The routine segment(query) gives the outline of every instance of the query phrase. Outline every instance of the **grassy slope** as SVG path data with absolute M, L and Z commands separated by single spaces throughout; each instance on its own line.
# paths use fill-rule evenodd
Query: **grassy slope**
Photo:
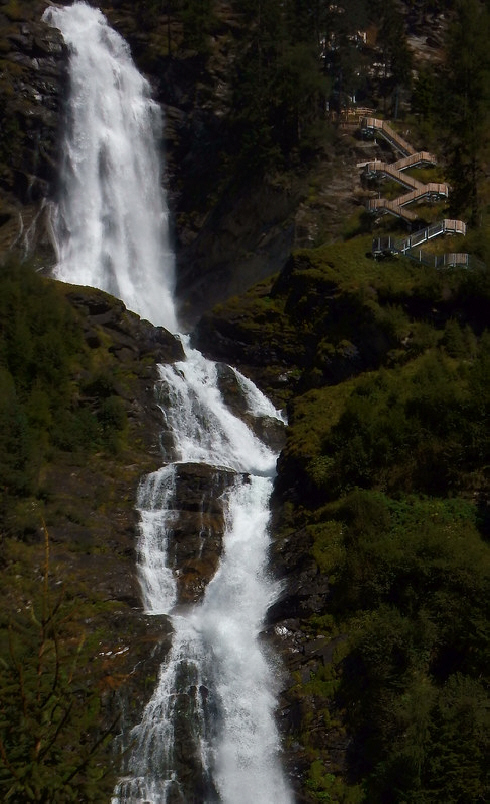
M 276 530 L 275 559 L 286 577 L 296 586 L 305 562 L 309 562 L 301 606 L 282 609 L 303 649 L 287 655 L 293 683 L 285 695 L 285 707 L 297 714 L 289 721 L 290 757 L 303 775 L 301 801 L 446 802 L 483 799 L 488 791 L 484 775 L 487 626 L 488 576 L 489 415 L 488 377 L 490 341 L 485 332 L 490 297 L 487 274 L 429 271 L 403 259 L 375 263 L 365 255 L 370 242 L 362 238 L 296 255 L 272 285 L 261 284 L 244 297 L 219 306 L 207 319 L 205 327 L 235 344 L 241 362 L 267 382 L 277 398 L 289 398 L 290 429 L 279 464 L 278 493 L 281 501 Z M 274 373 L 288 376 L 288 384 L 275 382 Z

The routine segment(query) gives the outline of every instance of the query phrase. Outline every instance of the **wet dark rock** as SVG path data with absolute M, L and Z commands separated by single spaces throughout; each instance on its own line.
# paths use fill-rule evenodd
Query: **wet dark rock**
M 186 463 L 177 465 L 175 511 L 172 532 L 169 542 L 169 565 L 173 567 L 177 578 L 178 603 L 193 603 L 201 599 L 207 585 L 215 573 L 220 559 L 225 524 L 222 497 L 225 490 L 235 482 L 236 473 L 229 469 L 212 467 L 207 465 Z
M 39 21 L 45 4 L 34 4 L 27 17 L 13 20 L 8 24 L 0 27 L 0 51 L 5 48 L 0 73 L 0 109 L 2 113 L 3 124 L 0 130 L 0 163 L 8 162 L 10 170 L 0 175 L 0 187 L 4 194 L 12 200 L 24 204 L 46 198 L 54 188 L 55 175 L 53 168 L 57 160 L 59 115 L 66 77 L 65 49 L 59 32 Z
M 231 367 L 220 362 L 217 367 L 218 373 L 218 387 L 226 404 L 235 416 L 240 419 L 265 443 L 274 451 L 279 452 L 285 444 L 285 426 L 283 422 L 271 416 L 265 416 L 257 417 L 250 414 L 246 395 L 242 388 L 235 372 Z
M 111 351 L 118 354 L 119 358 L 124 361 L 124 355 L 130 352 L 135 360 L 152 357 L 155 363 L 166 363 L 184 359 L 184 353 L 180 341 L 163 327 L 155 327 L 146 320 L 127 310 L 123 302 L 97 289 L 88 288 L 78 289 L 67 285 L 67 295 L 72 305 L 85 313 L 85 336 L 93 343 L 97 343 L 97 328 L 110 329 Z
M 316 563 L 308 551 L 309 540 L 305 531 L 299 531 L 289 536 L 274 542 L 271 549 L 272 560 L 275 570 L 284 581 L 284 588 L 282 594 L 269 610 L 267 619 L 271 623 L 277 623 L 294 618 L 305 618 L 325 610 L 329 595 L 328 577 L 320 572 Z
M 172 748 L 179 784 L 171 789 L 169 800 L 173 804 L 199 804 L 204 801 L 215 800 L 210 794 L 213 790 L 203 766 L 199 736 L 195 730 L 195 720 L 193 716 L 197 709 L 203 709 L 205 721 L 208 715 L 206 711 L 208 706 L 207 695 L 203 693 L 203 687 L 197 685 L 198 680 L 195 666 L 191 663 L 186 664 L 181 663 L 176 681 L 177 694 L 175 704 L 175 716 L 174 739 Z
M 248 407 L 246 397 L 241 390 L 237 377 L 234 371 L 230 366 L 223 363 L 217 364 L 218 382 L 219 389 L 226 404 L 237 417 L 242 418 L 246 416 L 248 412 Z
M 163 615 L 147 615 L 134 610 L 128 611 L 121 610 L 112 614 L 106 625 L 111 635 L 110 640 L 102 639 L 99 644 L 98 657 L 102 664 L 100 685 L 107 703 L 105 717 L 108 724 L 117 718 L 116 732 L 127 736 L 132 728 L 140 722 L 144 706 L 148 701 L 157 682 L 159 667 L 164 660 L 171 646 L 173 630 L 169 618 Z
M 43 23 L 41 17 L 47 3 L 34 0 L 30 3 L 0 4 L 0 214 L 5 210 L 14 212 L 4 224 L 0 223 L 0 252 L 16 247 L 25 255 L 34 253 L 53 261 L 53 249 L 43 208 L 44 202 L 53 196 L 57 178 L 58 145 L 60 117 L 66 82 L 66 50 L 59 32 Z

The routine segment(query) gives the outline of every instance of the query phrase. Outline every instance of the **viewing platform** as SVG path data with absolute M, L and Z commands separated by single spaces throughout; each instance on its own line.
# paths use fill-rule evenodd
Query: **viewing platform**
M 405 238 L 396 238 L 389 236 L 383 236 L 372 239 L 372 255 L 377 259 L 395 255 L 402 255 L 428 266 L 438 268 L 460 267 L 469 268 L 481 268 L 485 265 L 479 260 L 466 252 L 452 252 L 441 255 L 436 255 L 420 248 L 421 245 L 436 237 L 446 234 L 455 234 L 466 235 L 467 226 L 464 221 L 452 219 L 445 219 Z

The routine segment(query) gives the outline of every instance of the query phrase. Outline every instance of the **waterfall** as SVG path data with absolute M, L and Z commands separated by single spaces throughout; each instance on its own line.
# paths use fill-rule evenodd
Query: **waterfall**
M 182 338 L 187 360 L 171 365 L 160 366 L 160 382 L 170 403 L 163 411 L 174 439 L 175 462 L 146 477 L 141 484 L 138 504 L 142 515 L 138 551 L 140 557 L 139 570 L 148 613 L 173 613 L 174 637 L 172 649 L 160 671 L 158 684 L 139 724 L 130 735 L 135 747 L 128 765 L 128 776 L 120 781 L 113 804 L 195 802 L 234 804 L 288 804 L 292 801 L 279 763 L 279 739 L 274 720 L 275 706 L 273 664 L 259 643 L 264 614 L 280 590 L 267 573 L 269 502 L 277 457 L 225 404 L 218 389 L 216 365 L 188 346 L 187 338 Z M 223 553 L 218 569 L 199 604 L 184 612 L 174 609 L 176 597 L 175 580 L 168 568 L 167 554 L 175 519 L 175 475 L 179 465 L 201 463 L 234 471 L 234 480 L 222 495 L 225 518 Z M 250 382 L 242 378 L 250 413 L 281 420 L 268 401 Z M 190 791 L 180 774 L 181 757 L 176 755 L 175 744 L 181 746 L 185 735 L 186 761 L 191 763 L 194 781 Z M 191 716 L 192 730 L 185 726 Z
M 100 288 L 122 299 L 128 307 L 155 324 L 175 332 L 177 326 L 172 297 L 174 273 L 174 260 L 169 241 L 168 211 L 161 189 L 160 159 L 157 145 L 160 139 L 162 122 L 160 108 L 151 98 L 149 85 L 133 64 L 127 44 L 118 33 L 110 28 L 101 12 L 83 3 L 76 3 L 68 8 L 49 7 L 42 18 L 51 25 L 60 29 L 69 51 L 69 99 L 61 147 L 59 198 L 55 208 L 53 227 L 58 259 L 54 275 L 63 281 Z
M 171 365 L 160 365 L 156 391 L 165 426 L 173 442 L 162 468 L 141 479 L 137 502 L 139 514 L 138 569 L 145 612 L 170 617 L 174 628 L 172 646 L 160 669 L 158 680 L 140 721 L 127 738 L 129 748 L 112 804 L 290 804 L 293 800 L 280 763 L 280 740 L 275 721 L 277 665 L 260 638 L 266 612 L 279 593 L 278 583 L 267 573 L 269 506 L 277 455 L 256 433 L 251 422 L 282 424 L 281 416 L 251 381 L 234 369 L 228 369 L 234 380 L 242 414 L 235 414 L 220 392 L 220 368 L 190 346 L 188 337 L 180 335 L 186 359 Z M 126 43 L 109 26 L 100 11 L 80 2 L 68 8 L 48 8 L 44 19 L 61 30 L 70 52 L 70 91 L 61 161 L 60 196 L 54 219 L 59 255 L 56 276 L 68 281 L 101 287 L 120 297 L 133 310 L 174 332 L 177 328 L 172 299 L 173 259 L 168 242 L 168 214 L 161 194 L 156 143 L 160 113 L 149 97 L 148 86 L 132 64 Z M 179 570 L 175 558 L 174 542 L 179 513 L 178 484 L 183 471 L 207 466 L 222 505 L 222 548 L 215 573 L 194 605 L 183 605 L 179 598 Z

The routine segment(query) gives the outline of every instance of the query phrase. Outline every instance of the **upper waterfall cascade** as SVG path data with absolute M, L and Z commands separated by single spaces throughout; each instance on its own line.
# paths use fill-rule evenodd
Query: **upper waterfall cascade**
M 168 209 L 162 192 L 159 148 L 162 126 L 161 108 L 151 99 L 149 85 L 133 64 L 127 44 L 118 33 L 110 28 L 101 12 L 80 1 L 69 7 L 49 7 L 42 19 L 60 30 L 69 51 L 69 97 L 61 149 L 59 197 L 53 213 L 53 226 L 58 258 L 55 275 L 63 281 L 100 288 L 122 299 L 129 308 L 156 325 L 164 326 L 173 333 L 178 329 L 173 301 L 174 257 L 169 240 Z
M 274 717 L 277 689 L 277 666 L 260 638 L 267 610 L 277 597 L 280 587 L 267 570 L 269 506 L 277 454 L 254 433 L 250 420 L 261 418 L 265 424 L 284 420 L 251 381 L 232 368 L 236 390 L 247 413 L 238 417 L 227 405 L 220 390 L 218 366 L 190 347 L 187 337 L 181 336 L 186 359 L 173 365 L 160 365 L 156 393 L 169 443 L 165 466 L 141 480 L 137 503 L 139 514 L 138 570 L 146 613 L 171 617 L 174 639 L 140 723 L 120 739 L 128 747 L 112 804 L 291 804 L 293 799 L 280 762 L 280 739 Z M 99 287 L 121 298 L 130 309 L 175 333 L 177 325 L 173 301 L 174 262 L 168 234 L 168 212 L 162 192 L 158 148 L 161 118 L 157 105 L 150 98 L 148 85 L 134 67 L 125 41 L 109 27 L 101 11 L 79 2 L 69 7 L 50 7 L 43 18 L 61 31 L 70 52 L 70 85 L 61 155 L 60 190 L 54 222 L 58 248 L 57 277 L 65 281 Z M 226 475 L 226 487 L 219 492 L 223 519 L 222 548 L 217 569 L 197 603 L 184 607 L 178 602 L 178 572 L 170 554 L 179 504 L 176 488 L 180 468 L 206 464 L 210 475 Z

